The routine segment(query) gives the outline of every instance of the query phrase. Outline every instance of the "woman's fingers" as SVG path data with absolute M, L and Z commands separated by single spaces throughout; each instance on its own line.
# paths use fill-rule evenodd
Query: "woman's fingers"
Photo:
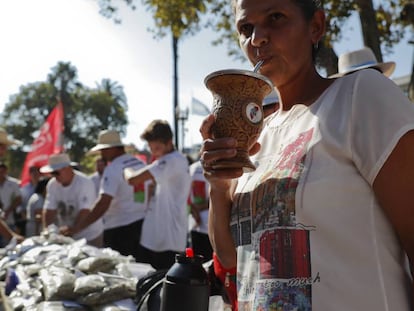
M 211 138 L 211 130 L 212 126 L 214 123 L 215 119 L 213 114 L 211 114 L 203 120 L 199 130 L 202 136 L 203 140 L 205 140 L 209 138 Z
M 260 143 L 257 142 L 256 141 L 250 149 L 249 152 L 249 156 L 251 156 L 255 154 L 259 151 L 261 147 Z
M 200 153 L 201 154 L 200 158 L 201 162 L 208 165 L 210 163 L 222 159 L 228 159 L 234 157 L 238 151 L 236 149 L 237 143 L 235 139 L 230 137 L 231 138 L 222 138 L 211 140 L 213 139 L 207 139 L 203 141 Z

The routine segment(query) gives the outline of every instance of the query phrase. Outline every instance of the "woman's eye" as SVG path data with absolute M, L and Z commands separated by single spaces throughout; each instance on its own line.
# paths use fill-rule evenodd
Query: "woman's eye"
M 273 20 L 271 21 L 276 21 L 280 19 L 283 15 L 280 13 L 272 13 L 270 16 L 270 18 Z
M 251 35 L 253 28 L 254 27 L 250 24 L 244 24 L 239 27 L 239 33 L 247 37 Z

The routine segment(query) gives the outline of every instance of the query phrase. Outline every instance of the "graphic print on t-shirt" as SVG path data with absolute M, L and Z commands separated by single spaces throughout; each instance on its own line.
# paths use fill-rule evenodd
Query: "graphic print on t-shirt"
M 285 146 L 277 158 L 269 157 L 260 160 L 260 176 L 255 175 L 238 188 L 232 211 L 232 230 L 236 243 L 241 247 L 238 251 L 238 290 L 239 310 L 282 310 L 286 311 L 301 310 L 311 310 L 311 286 L 320 279 L 318 273 L 312 275 L 310 257 L 310 232 L 315 227 L 302 225 L 296 221 L 296 207 L 295 198 L 298 182 L 301 177 L 307 152 L 312 138 L 313 128 L 300 134 L 296 139 Z
M 73 225 L 73 223 L 76 217 L 76 212 L 74 206 L 75 202 L 67 202 L 59 201 L 57 204 L 57 208 L 58 224 L 61 226 L 65 225 L 69 226 Z

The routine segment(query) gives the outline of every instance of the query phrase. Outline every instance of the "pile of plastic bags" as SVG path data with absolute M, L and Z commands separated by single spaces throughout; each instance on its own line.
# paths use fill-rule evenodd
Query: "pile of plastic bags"
M 136 263 L 132 256 L 123 256 L 110 248 L 98 248 L 87 245 L 85 240 L 75 240 L 58 234 L 56 228 L 51 226 L 39 236 L 28 238 L 19 244 L 11 243 L 5 248 L 0 250 L 0 281 L 4 282 L 9 305 L 13 310 L 36 311 L 45 310 L 56 311 L 60 310 L 111 311 L 136 310 L 135 301 L 137 279 L 155 270 L 150 265 Z

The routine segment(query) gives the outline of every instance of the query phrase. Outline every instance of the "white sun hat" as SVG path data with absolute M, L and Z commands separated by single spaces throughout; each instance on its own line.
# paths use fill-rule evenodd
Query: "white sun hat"
M 118 132 L 114 130 L 104 130 L 99 133 L 98 137 L 98 141 L 97 145 L 90 149 L 89 153 L 93 153 L 100 150 L 114 147 L 125 146 L 122 142 L 120 136 Z
M 393 73 L 395 69 L 396 63 L 392 61 L 379 63 L 378 62 L 374 54 L 370 48 L 366 47 L 362 49 L 356 50 L 351 52 L 345 53 L 340 56 L 338 60 L 338 73 L 337 73 L 328 77 L 333 78 L 341 77 L 345 75 L 362 69 L 373 68 L 380 70 L 385 76 L 389 77 Z
M 41 173 L 50 173 L 61 169 L 65 167 L 72 166 L 76 166 L 79 164 L 75 162 L 71 162 L 69 155 L 65 153 L 61 153 L 59 154 L 54 154 L 49 157 L 47 165 L 41 167 L 40 170 Z

